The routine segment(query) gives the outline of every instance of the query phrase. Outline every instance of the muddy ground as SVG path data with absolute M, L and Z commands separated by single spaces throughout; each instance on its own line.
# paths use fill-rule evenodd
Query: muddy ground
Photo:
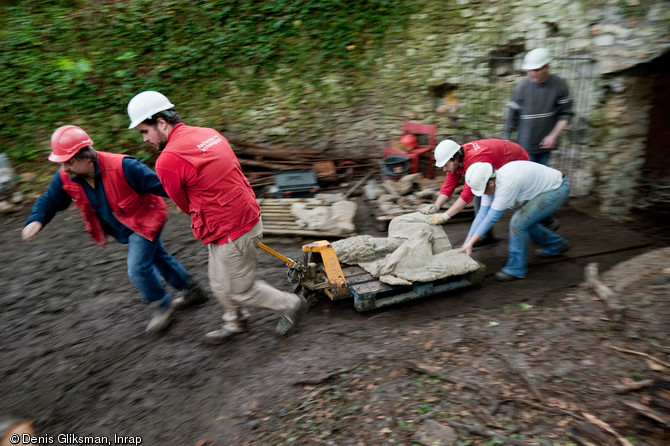
M 357 312 L 350 301 L 321 300 L 306 316 L 299 331 L 285 339 L 274 337 L 275 316 L 259 311 L 253 312 L 250 331 L 221 346 L 204 345 L 201 336 L 219 325 L 221 310 L 214 298 L 201 307 L 182 311 L 163 335 L 151 339 L 143 334 L 149 315 L 125 274 L 126 247 L 112 242 L 102 250 L 85 235 L 79 215 L 73 208 L 59 215 L 32 244 L 20 241 L 20 231 L 28 209 L 0 218 L 1 293 L 0 415 L 32 419 L 37 434 L 58 444 L 58 434 L 85 436 L 139 436 L 146 445 L 387 445 L 438 444 L 471 445 L 536 444 L 548 446 L 578 444 L 588 420 L 607 423 L 621 438 L 610 443 L 601 438 L 591 444 L 669 445 L 670 427 L 632 410 L 626 403 L 659 404 L 653 387 L 623 392 L 618 387 L 634 381 L 670 379 L 670 236 L 666 222 L 626 225 L 596 219 L 566 207 L 558 215 L 573 247 L 565 256 L 549 260 L 531 256 L 529 277 L 521 282 L 497 283 L 491 276 L 506 259 L 506 220 L 496 225 L 503 242 L 476 249 L 472 256 L 487 265 L 487 279 L 483 285 L 364 313 Z M 206 284 L 206 248 L 192 238 L 186 216 L 174 212 L 164 232 L 165 245 L 195 276 Z M 261 251 L 261 277 L 281 289 L 290 290 L 283 263 Z M 622 311 L 604 301 L 584 281 L 585 266 L 597 261 L 602 282 L 610 288 Z M 271 237 L 265 241 L 284 254 L 299 259 L 302 239 Z M 359 232 L 379 235 L 367 206 L 361 206 L 357 220 Z M 454 246 L 466 237 L 467 221 L 444 226 Z

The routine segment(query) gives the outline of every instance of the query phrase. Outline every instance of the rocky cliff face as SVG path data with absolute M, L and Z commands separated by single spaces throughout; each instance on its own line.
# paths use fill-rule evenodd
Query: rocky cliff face
M 339 156 L 365 153 L 372 158 L 380 157 L 384 146 L 400 136 L 401 121 L 412 120 L 438 125 L 438 140 L 447 137 L 463 140 L 500 136 L 510 90 L 524 75 L 519 69 L 524 52 L 539 46 L 548 47 L 555 57 L 550 70 L 568 80 L 574 98 L 576 116 L 563 139 L 562 150 L 554 156 L 551 164 L 569 174 L 575 196 L 590 197 L 599 211 L 615 218 L 628 219 L 639 205 L 641 188 L 649 186 L 648 178 L 657 178 L 656 183 L 666 181 L 668 170 L 660 163 L 649 163 L 645 160 L 659 158 L 667 125 L 659 124 L 667 115 L 667 83 L 668 50 L 670 46 L 670 2 L 658 0 L 459 0 L 455 1 L 421 0 L 419 12 L 413 15 L 404 34 L 390 35 L 384 43 L 384 51 L 374 60 L 375 72 L 363 78 L 337 73 L 327 73 L 319 86 L 305 87 L 299 97 L 286 98 L 278 87 L 261 97 L 243 99 L 249 107 L 235 106 L 240 97 L 234 94 L 223 104 L 221 121 L 225 132 L 256 143 L 302 147 L 326 148 Z M 288 67 L 269 82 L 279 86 L 301 75 Z

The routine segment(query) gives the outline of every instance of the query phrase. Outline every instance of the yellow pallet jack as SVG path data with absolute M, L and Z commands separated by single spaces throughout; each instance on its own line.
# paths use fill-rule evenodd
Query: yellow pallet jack
M 367 311 L 410 300 L 442 293 L 457 289 L 481 284 L 485 276 L 485 266 L 480 263 L 480 267 L 472 272 L 430 282 L 415 282 L 410 285 L 387 285 L 358 266 L 341 266 L 331 242 L 321 240 L 301 246 L 304 256 L 303 262 L 298 262 L 279 253 L 261 242 L 257 246 L 286 263 L 288 267 L 288 279 L 294 286 L 294 291 L 307 299 L 310 304 L 315 304 L 320 295 L 324 294 L 332 300 L 338 300 L 353 297 L 356 310 Z

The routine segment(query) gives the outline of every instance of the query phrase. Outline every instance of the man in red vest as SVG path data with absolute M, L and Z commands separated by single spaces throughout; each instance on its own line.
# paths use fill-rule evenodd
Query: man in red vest
M 216 344 L 226 341 L 232 336 L 247 330 L 248 308 L 258 308 L 272 311 L 281 317 L 274 331 L 281 337 L 294 330 L 306 308 L 305 300 L 295 294 L 281 291 L 256 278 L 258 261 L 256 248 L 263 235 L 261 211 L 252 188 L 226 138 L 214 129 L 185 125 L 166 96 L 156 91 L 144 91 L 135 96 L 128 104 L 128 114 L 131 121 L 129 128 L 137 128 L 143 139 L 162 152 L 156 162 L 156 171 L 168 195 L 182 211 L 191 217 L 193 235 L 208 247 L 209 257 L 208 265 L 210 284 L 213 292 L 224 308 L 222 329 L 209 332 L 204 336 L 207 342 Z
M 175 309 L 202 302 L 208 298 L 206 292 L 164 248 L 160 236 L 168 217 L 166 205 L 161 196 L 167 196 L 157 176 L 152 170 L 135 158 L 129 156 L 93 150 L 93 141 L 83 129 L 73 125 L 67 125 L 56 129 L 51 138 L 51 152 L 48 159 L 62 166 L 54 176 L 47 192 L 37 199 L 22 231 L 23 239 L 29 241 L 35 239 L 44 226 L 50 222 L 58 211 L 64 210 L 73 202 L 80 210 L 87 231 L 98 244 L 104 246 L 108 235 L 128 246 L 127 269 L 130 280 L 139 290 L 142 300 L 157 307 L 146 329 L 151 334 L 158 332 L 166 327 Z M 162 280 L 178 290 L 183 290 L 185 295 L 173 300 L 170 293 L 164 288 Z

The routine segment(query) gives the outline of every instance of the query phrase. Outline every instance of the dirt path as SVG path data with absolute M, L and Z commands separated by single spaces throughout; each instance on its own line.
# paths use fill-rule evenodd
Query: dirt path
M 147 445 L 424 444 L 419 436 L 426 428 L 454 429 L 452 444 L 567 444 L 589 412 L 638 444 L 659 445 L 670 441 L 667 429 L 623 405 L 624 400 L 649 402 L 651 393 L 616 393 L 616 386 L 629 380 L 668 377 L 668 368 L 653 367 L 646 357 L 614 350 L 612 346 L 642 353 L 670 363 L 670 346 L 667 342 L 670 320 L 670 251 L 658 249 L 670 245 L 666 226 L 641 232 L 565 209 L 560 214 L 562 229 L 574 246 L 567 256 L 552 260 L 532 257 L 528 280 L 500 284 L 489 278 L 484 285 L 367 313 L 357 313 L 350 301 L 321 301 L 306 317 L 299 333 L 282 340 L 273 336 L 274 316 L 260 311 L 253 313 L 250 332 L 225 345 L 213 347 L 200 342 L 203 334 L 219 325 L 221 310 L 215 301 L 180 313 L 164 335 L 148 339 L 143 332 L 150 313 L 141 304 L 125 273 L 126 247 L 113 243 L 101 250 L 87 238 L 74 209 L 61 214 L 30 245 L 19 240 L 25 212 L 0 221 L 1 314 L 0 406 L 4 414 L 35 420 L 36 433 L 47 436 L 69 433 L 81 436 L 139 435 Z M 191 237 L 186 216 L 174 213 L 164 232 L 165 246 L 199 279 L 206 283 L 206 249 Z M 592 290 L 583 284 L 585 266 L 598 261 L 603 281 L 616 289 L 616 294 L 628 308 L 623 322 L 613 321 Z M 499 269 L 507 256 L 505 241 L 477 250 L 472 256 L 486 264 L 489 276 Z M 262 252 L 260 269 L 265 280 L 288 291 L 284 264 Z M 265 241 L 286 255 L 301 259 L 299 239 L 283 245 L 276 238 Z M 445 226 L 454 246 L 463 241 L 468 224 L 458 223 Z M 375 233 L 364 210 L 358 221 L 362 232 Z M 644 253 L 648 256 L 612 269 L 617 264 Z M 493 431 L 509 440 L 493 439 Z

